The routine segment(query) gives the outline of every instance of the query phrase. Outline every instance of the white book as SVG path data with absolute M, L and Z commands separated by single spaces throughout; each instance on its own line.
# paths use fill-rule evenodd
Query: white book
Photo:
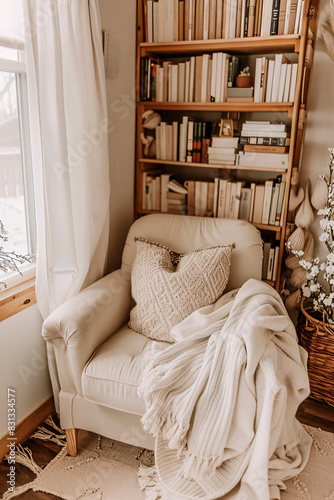
M 287 66 L 285 82 L 284 89 L 283 98 L 283 102 L 288 102 L 289 100 L 290 84 L 291 80 L 291 76 L 292 64 L 288 64 Z
M 151 43 L 154 41 L 153 38 L 153 0 L 147 0 L 147 13 L 148 37 L 148 42 Z
M 222 32 L 223 12 L 223 0 L 217 0 L 217 4 L 216 21 L 216 39 L 221 39 L 222 37 Z
M 272 16 L 272 12 L 273 0 L 264 0 L 263 3 L 262 17 L 261 30 L 261 36 L 270 36 L 271 20 Z
M 167 124 L 166 127 L 166 160 L 170 161 L 171 160 L 173 159 L 173 128 L 171 124 Z
M 273 188 L 273 181 L 268 179 L 265 183 L 264 199 L 263 203 L 262 216 L 262 224 L 268 224 L 269 220 L 270 207 Z
M 164 26 L 164 8 L 165 2 L 169 1 L 167 0 L 158 0 L 159 6 L 159 12 L 158 17 L 159 15 L 158 24 L 159 42 L 163 42 L 164 40 L 165 35 Z
M 219 183 L 220 179 L 216 177 L 214 180 L 215 188 L 214 186 L 214 191 L 213 210 L 213 217 L 217 217 L 218 209 L 219 190 Z
M 166 141 L 166 122 L 161 122 L 160 125 L 161 129 L 160 130 L 160 146 L 161 160 L 167 160 Z
M 217 52 L 217 63 L 216 82 L 216 102 L 221 102 L 220 100 L 221 96 L 222 76 L 222 74 L 223 52 L 219 52 L 218 54 Z
M 260 91 L 260 102 L 264 102 L 265 98 L 266 90 L 266 75 L 268 67 L 268 59 L 264 56 L 263 58 L 262 56 L 261 72 Z
M 273 78 L 272 91 L 271 98 L 271 102 L 277 102 L 279 85 L 280 81 L 280 76 L 283 57 L 283 54 L 276 54 L 275 57 L 274 69 Z
M 211 87 L 210 98 L 211 102 L 215 102 L 216 98 L 216 89 L 217 69 L 217 58 L 218 54 L 217 53 L 213 53 L 212 58 L 212 68 L 211 83 Z
M 171 102 L 178 102 L 178 65 L 176 64 L 174 64 L 170 66 L 172 69 L 172 73 L 171 98 Z
M 172 143 L 172 151 L 173 151 L 172 155 L 172 159 L 173 161 L 177 161 L 178 159 L 178 122 L 174 121 L 172 123 L 173 132 Z
M 275 225 L 275 221 L 276 215 L 277 205 L 280 187 L 280 184 L 277 183 L 273 188 L 270 209 L 269 214 L 269 218 L 268 223 L 271 225 Z
M 248 0 L 242 0 L 242 6 L 241 23 L 241 38 L 245 37 L 244 36 L 244 29 L 245 19 L 246 1 Z
M 224 218 L 229 218 L 230 205 L 231 195 L 231 181 L 227 181 L 226 188 L 225 198 L 224 203 Z
M 155 130 L 156 136 L 156 159 L 161 159 L 161 125 L 157 126 Z
M 185 64 L 185 83 L 184 96 L 184 100 L 185 102 L 189 102 L 190 84 L 190 60 L 187 60 Z
M 193 24 L 194 14 L 195 4 L 195 0 L 189 0 L 189 14 L 188 33 L 188 37 L 185 39 L 189 40 L 193 40 L 194 38 L 194 28 Z
M 184 139 L 183 128 L 183 123 L 180 123 L 179 128 L 179 141 L 178 156 L 179 162 L 184 161 L 186 160 L 181 158 L 183 158 L 183 153 L 184 149 L 183 144 Z
M 272 90 L 273 82 L 273 78 L 275 61 L 273 60 L 269 60 L 268 65 L 267 84 L 266 91 L 266 95 L 265 102 L 272 102 L 271 99 Z
M 153 2 L 153 40 L 155 43 L 160 42 L 159 27 L 159 12 L 160 6 L 159 2 Z
M 224 9 L 225 15 L 225 19 L 223 19 L 224 27 L 225 25 L 225 38 L 229 38 L 230 29 L 229 22 L 230 24 L 231 5 L 231 1 L 233 0 L 224 0 L 224 1 L 226 5 L 226 9 Z
M 173 40 L 173 28 L 174 12 L 173 14 L 174 8 L 174 0 L 163 0 L 163 14 L 164 20 L 163 18 L 164 30 L 164 41 L 172 42 Z
M 203 21 L 203 40 L 208 40 L 209 34 L 209 6 L 210 0 L 204 0 L 204 4 Z
M 212 147 L 215 148 L 237 148 L 239 143 L 239 138 L 237 137 L 213 137 L 212 140 Z
M 219 155 L 235 155 L 236 151 L 236 149 L 234 148 L 227 148 L 209 147 L 208 150 L 208 154 Z
M 192 56 L 190 60 L 190 77 L 189 96 L 189 102 L 194 102 L 195 80 L 195 56 Z
M 202 195 L 201 190 L 201 184 L 203 184 L 199 181 L 196 181 L 195 184 L 195 196 L 194 211 L 194 215 L 196 216 L 200 216 L 201 214 L 201 210 L 202 206 L 201 199 Z
M 251 131 L 256 133 L 265 131 L 266 132 L 285 132 L 286 130 L 286 124 L 282 123 L 278 123 L 262 122 L 255 121 L 251 122 L 246 122 L 242 124 L 242 132 Z
M 291 0 L 287 0 L 286 7 L 286 13 L 284 27 L 284 34 L 288 34 L 289 21 L 291 6 Z
M 236 182 L 230 182 L 231 186 L 229 202 L 228 217 L 228 218 L 233 219 L 234 217 L 234 210 L 236 194 Z
M 164 68 L 159 66 L 158 68 L 157 66 L 157 84 L 156 101 L 159 102 L 163 102 L 163 98 L 164 82 Z
M 215 39 L 216 37 L 216 17 L 217 1 L 215 0 L 210 0 L 209 15 L 209 39 Z
M 182 62 L 178 64 L 178 102 L 185 102 L 185 63 L 183 62 L 182 64 Z
M 256 130 L 258 131 L 252 130 L 242 130 L 241 132 L 241 136 L 244 137 L 277 137 L 286 138 L 287 136 L 287 132 L 279 131 L 275 131 L 268 129 L 270 130 Z
M 183 162 L 187 161 L 186 160 L 187 144 L 188 123 L 188 116 L 183 116 L 182 119 L 183 128 L 182 129 L 182 149 L 180 161 Z
M 238 181 L 236 184 L 235 196 L 233 210 L 233 217 L 234 219 L 238 219 L 240 210 L 241 196 L 242 189 L 245 183 L 245 182 Z
M 227 87 L 228 73 L 229 61 L 230 57 L 228 54 L 224 53 L 223 54 L 222 66 L 221 87 L 221 95 L 220 102 L 225 102 L 227 94 Z
M 255 192 L 256 185 L 255 183 L 251 183 L 250 186 L 251 191 L 251 195 L 250 208 L 249 217 L 248 221 L 252 223 L 253 217 L 254 204 Z
M 289 154 L 262 153 L 244 153 L 240 152 L 238 156 L 238 164 L 241 166 L 254 166 L 267 168 L 270 167 L 270 168 L 287 169 L 288 168 Z
M 288 64 L 287 63 L 283 63 L 281 67 L 280 79 L 279 84 L 278 91 L 277 102 L 283 102 L 283 97 L 285 84 L 287 68 Z
M 178 18 L 179 10 L 178 0 L 173 0 L 173 41 L 178 41 L 178 34 L 179 22 Z
M 296 83 L 297 79 L 298 63 L 294 63 L 292 64 L 291 75 L 290 87 L 289 98 L 289 102 L 294 102 L 295 97 Z
M 241 197 L 239 211 L 239 219 L 249 221 L 250 210 L 251 206 L 251 189 L 249 188 L 242 187 L 241 192 Z
M 235 38 L 236 34 L 237 11 L 237 6 L 238 2 L 237 0 L 231 0 L 230 8 L 230 12 L 229 31 L 229 38 Z
M 172 64 L 166 66 L 168 76 L 167 79 L 167 97 L 166 101 L 171 102 L 172 102 L 172 84 L 173 80 L 172 75 Z
M 201 92 L 201 101 L 202 103 L 206 102 L 207 98 L 207 91 L 208 77 L 209 63 L 210 55 L 208 54 L 203 54 L 202 61 L 202 71 Z
M 254 102 L 260 102 L 262 101 L 260 96 L 261 76 L 262 62 L 262 58 L 256 58 L 255 70 L 254 87 Z
M 302 4 L 302 0 L 298 0 L 297 5 L 296 15 L 295 22 L 294 30 L 294 34 L 299 34 L 300 19 L 301 13 Z
M 208 182 L 200 182 L 201 186 L 200 193 L 201 191 L 200 200 L 200 216 L 205 216 L 205 215 L 207 211 L 207 207 L 208 189 Z

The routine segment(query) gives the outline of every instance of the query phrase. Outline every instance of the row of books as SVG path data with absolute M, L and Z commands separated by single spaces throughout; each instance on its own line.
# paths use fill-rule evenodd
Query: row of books
M 144 0 L 145 38 L 147 42 L 164 42 L 236 38 L 245 37 L 279 35 L 288 34 L 300 34 L 301 30 L 305 0 Z
M 230 102 L 234 101 L 275 102 L 294 102 L 298 64 L 290 62 L 283 54 L 275 54 L 274 58 L 266 57 L 257 58 L 255 71 L 254 88 L 244 89 L 235 87 L 235 80 L 238 70 L 239 58 L 222 52 L 194 56 L 182 62 L 175 62 L 168 60 L 161 61 L 150 57 L 141 58 L 140 77 L 140 101 L 172 102 Z
M 217 165 L 231 165 L 267 167 L 283 169 L 287 169 L 289 160 L 288 149 L 289 139 L 286 125 L 282 123 L 277 124 L 266 121 L 247 121 L 243 123 L 241 130 L 241 137 L 218 137 L 214 136 L 210 139 L 211 122 L 200 122 L 189 120 L 189 116 L 182 116 L 182 124 L 175 121 L 171 123 L 163 122 L 155 129 L 156 139 L 156 159 L 164 161 L 176 161 L 192 163 L 207 163 Z
M 221 218 L 240 219 L 259 224 L 278 226 L 282 224 L 282 212 L 284 205 L 286 183 L 282 181 L 281 177 L 267 181 L 263 184 L 251 182 L 248 186 L 245 181 L 236 181 L 217 178 L 212 182 L 189 180 L 183 186 L 173 178 L 174 174 L 164 174 L 157 171 L 149 171 L 142 174 L 143 191 L 142 210 L 155 210 L 164 212 L 202 216 L 211 216 Z
M 291 63 L 283 54 L 276 54 L 274 60 L 267 57 L 260 57 L 256 58 L 254 85 L 254 102 L 294 102 L 297 77 L 298 63 Z

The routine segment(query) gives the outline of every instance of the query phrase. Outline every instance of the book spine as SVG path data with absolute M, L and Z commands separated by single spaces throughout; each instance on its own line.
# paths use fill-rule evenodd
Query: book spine
M 209 38 L 209 0 L 204 0 L 204 4 L 203 21 L 203 40 L 208 40 Z
M 209 39 L 215 39 L 216 37 L 216 16 L 217 0 L 210 0 L 209 9 L 209 33 L 208 35 Z
M 250 0 L 246 0 L 245 11 L 244 27 L 244 31 L 243 36 L 246 37 L 248 36 L 249 17 L 250 4 Z
M 280 0 L 273 0 L 272 13 L 271 24 L 270 31 L 270 35 L 276 35 L 278 34 L 279 14 L 280 4 Z
M 194 122 L 193 131 L 193 143 L 192 158 L 192 162 L 195 163 L 197 162 L 198 152 L 198 122 Z
M 249 13 L 248 28 L 248 32 L 247 36 L 249 37 L 253 37 L 254 35 L 255 16 L 255 12 L 256 0 L 250 0 Z
M 192 162 L 193 150 L 193 140 L 194 126 L 194 122 L 190 121 L 188 123 L 188 128 L 187 145 L 187 149 L 186 160 L 189 164 L 190 163 Z
M 184 39 L 184 2 L 183 0 L 179 0 L 178 7 L 178 37 L 179 41 L 183 41 Z

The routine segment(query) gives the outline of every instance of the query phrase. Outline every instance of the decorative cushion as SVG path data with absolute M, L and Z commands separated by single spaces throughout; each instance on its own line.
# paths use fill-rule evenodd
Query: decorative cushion
M 137 305 L 131 310 L 129 327 L 138 332 L 153 339 L 173 342 L 169 330 L 199 308 L 215 302 L 222 294 L 227 284 L 229 278 L 231 253 L 234 244 L 218 246 L 196 250 L 185 254 L 178 254 L 160 244 L 148 241 L 141 238 L 135 238 L 137 251 L 131 274 L 132 295 Z

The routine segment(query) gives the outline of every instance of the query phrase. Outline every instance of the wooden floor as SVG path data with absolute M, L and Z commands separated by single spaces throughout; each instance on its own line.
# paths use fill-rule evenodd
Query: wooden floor
M 334 407 L 316 401 L 309 398 L 301 405 L 298 411 L 297 416 L 302 423 L 334 433 Z M 36 439 L 28 439 L 24 445 L 30 448 L 33 454 L 34 459 L 38 465 L 42 467 L 48 464 L 56 455 L 60 451 L 61 447 L 51 442 L 47 442 Z M 16 487 L 34 480 L 36 475 L 27 468 L 17 463 L 16 468 Z M 41 492 L 28 491 L 16 497 L 17 499 L 32 500 L 59 500 L 59 497 Z M 0 497 L 7 489 L 7 474 L 9 470 L 7 462 L 3 461 L 0 465 Z

